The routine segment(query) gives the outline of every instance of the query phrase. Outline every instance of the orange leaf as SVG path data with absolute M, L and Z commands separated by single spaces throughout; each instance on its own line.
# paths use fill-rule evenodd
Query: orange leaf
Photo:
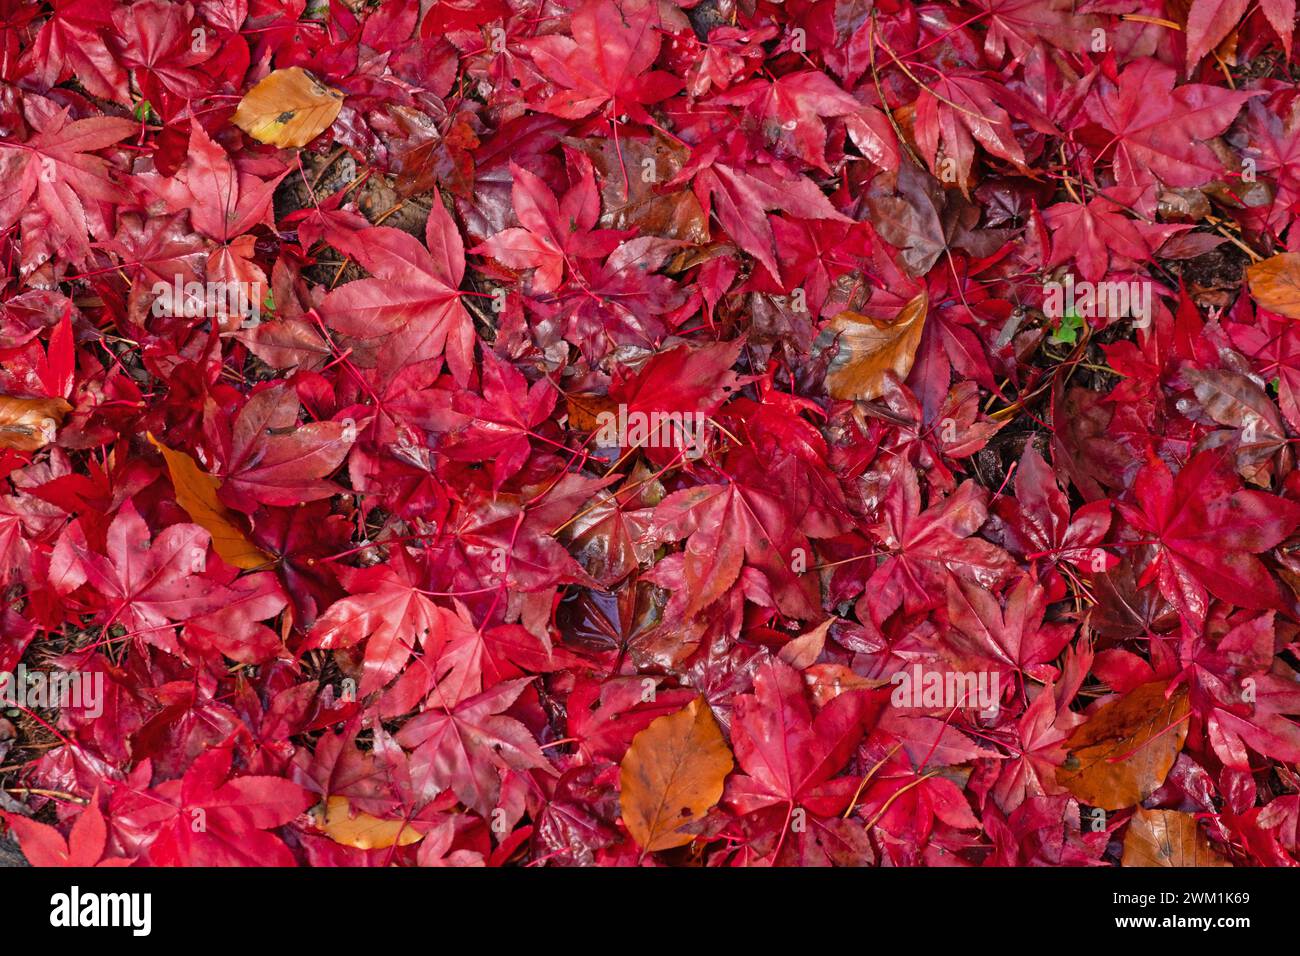
M 1247 270 L 1251 294 L 1259 305 L 1268 310 L 1290 318 L 1300 318 L 1300 253 L 1289 252 L 1280 254 L 1251 265 Z
M 332 124 L 338 115 L 344 98 L 343 92 L 323 84 L 299 66 L 274 71 L 254 86 L 241 100 L 232 120 L 236 125 L 258 141 L 281 147 L 303 147 Z
M 1214 850 L 1207 836 L 1198 826 L 1194 814 L 1165 810 L 1150 810 L 1139 808 L 1129 823 L 1123 846 L 1122 865 L 1126 867 L 1227 867 L 1232 865 Z
M 1185 719 L 1190 709 L 1186 688 L 1181 688 L 1167 701 L 1164 696 L 1168 681 L 1147 683 L 1101 708 L 1076 729 L 1067 743 L 1069 756 L 1056 778 L 1084 804 L 1109 810 L 1117 810 L 1138 804 L 1161 786 L 1185 740 L 1188 730 Z
M 923 292 L 906 304 L 895 320 L 878 319 L 848 311 L 841 313 L 831 320 L 827 328 L 838 337 L 838 349 L 830 363 L 825 379 L 828 392 L 833 398 L 872 400 L 884 392 L 886 371 L 892 371 L 900 380 L 906 377 L 912 366 L 924 326 L 928 304 L 928 294 Z
M 634 737 L 620 768 L 620 800 L 624 822 L 637 843 L 648 853 L 684 845 L 694 838 L 692 834 L 681 832 L 681 826 L 700 820 L 722 796 L 725 778 L 734 765 L 731 754 L 704 697 L 698 697 L 682 710 L 656 719 Z
M 0 448 L 9 448 L 21 451 L 35 451 L 45 446 L 55 438 L 56 430 L 72 405 L 60 398 L 19 398 L 8 396 L 0 396 Z
M 219 479 L 203 471 L 188 454 L 170 449 L 160 443 L 150 433 L 149 440 L 163 455 L 176 495 L 177 501 L 193 521 L 210 533 L 214 550 L 227 563 L 244 571 L 270 564 L 274 559 L 251 542 L 238 525 L 236 516 L 217 497 Z
M 384 849 L 394 845 L 405 846 L 420 841 L 425 836 L 403 821 L 383 819 L 360 811 L 353 811 L 347 798 L 342 796 L 329 796 L 323 809 L 319 805 L 310 812 L 314 824 L 336 843 L 361 849 Z

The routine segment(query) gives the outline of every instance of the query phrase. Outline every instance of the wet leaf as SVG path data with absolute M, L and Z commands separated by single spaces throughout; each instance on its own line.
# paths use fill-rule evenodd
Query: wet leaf
M 1144 683 L 1119 699 L 1102 706 L 1083 724 L 1078 727 L 1067 742 L 1069 754 L 1058 778 L 1081 802 L 1112 811 L 1133 806 L 1160 788 L 1182 747 L 1188 731 L 1186 719 L 1190 711 L 1187 690 L 1180 687 L 1168 701 L 1164 695 L 1169 682 Z
M 1195 814 L 1168 810 L 1149 810 L 1139 807 L 1129 823 L 1123 846 L 1122 865 L 1126 867 L 1226 867 L 1232 865 L 1213 849 L 1203 829 L 1198 826 Z
M 1288 252 L 1277 255 L 1254 264 L 1246 270 L 1252 296 L 1260 306 L 1289 318 L 1300 318 L 1300 253 Z
M 869 400 L 877 398 L 885 392 L 886 373 L 890 372 L 903 380 L 911 369 L 924 326 L 929 297 L 923 292 L 908 302 L 894 320 L 879 319 L 851 312 L 842 312 L 831 321 L 829 328 L 838 337 L 837 351 L 832 359 L 826 375 L 827 390 L 833 398 Z
M 203 471 L 189 455 L 169 448 L 159 443 L 153 435 L 148 435 L 149 440 L 163 455 L 178 502 L 194 522 L 210 533 L 213 547 L 222 559 L 233 566 L 245 570 L 261 567 L 272 562 L 273 557 L 254 545 L 240 527 L 239 518 L 218 499 L 217 492 L 221 482 L 218 478 Z
M 620 768 L 620 802 L 624 821 L 639 846 L 647 853 L 684 845 L 695 837 L 681 828 L 702 818 L 722 797 L 724 780 L 733 767 L 732 755 L 704 698 L 697 698 L 677 713 L 658 718 L 634 737 Z
M 58 427 L 71 407 L 65 400 L 58 398 L 17 398 L 9 396 L 0 396 L 0 448 L 9 448 L 21 451 L 36 451 L 53 441 Z
M 383 819 L 352 808 L 349 799 L 343 796 L 329 796 L 323 807 L 314 807 L 310 814 L 315 825 L 337 843 L 360 849 L 384 849 L 394 845 L 405 846 L 413 844 L 423 839 L 423 835 L 402 820 Z
M 250 90 L 240 101 L 232 122 L 260 142 L 286 148 L 304 147 L 331 125 L 339 114 L 344 98 L 344 92 L 324 84 L 299 66 L 273 71 Z

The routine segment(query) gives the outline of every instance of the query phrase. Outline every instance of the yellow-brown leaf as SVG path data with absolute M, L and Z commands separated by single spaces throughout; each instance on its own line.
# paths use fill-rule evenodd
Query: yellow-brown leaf
M 1290 318 L 1300 318 L 1300 253 L 1287 252 L 1268 258 L 1249 267 L 1247 273 L 1251 293 L 1258 304 L 1268 310 Z
M 733 766 L 732 755 L 704 698 L 698 697 L 682 710 L 656 719 L 635 736 L 620 768 L 620 801 L 624 823 L 640 847 L 650 852 L 686 845 L 694 835 L 680 831 L 683 826 L 700 820 L 721 797 L 725 778 Z
M 209 532 L 214 550 L 227 564 L 246 570 L 260 567 L 272 562 L 273 558 L 250 541 L 241 529 L 234 514 L 218 498 L 219 479 L 203 471 L 188 454 L 173 450 L 161 444 L 150 433 L 149 440 L 163 455 L 176 495 L 177 501 L 194 522 Z
M 241 100 L 232 121 L 259 142 L 290 148 L 304 146 L 331 125 L 338 115 L 344 99 L 342 91 L 325 85 L 299 66 L 274 71 L 253 87 Z
M 1228 867 L 1230 863 L 1214 851 L 1207 836 L 1197 824 L 1195 814 L 1164 810 L 1150 810 L 1139 808 L 1129 823 L 1123 846 L 1122 865 L 1126 867 Z
M 928 306 L 928 295 L 923 292 L 907 303 L 895 320 L 877 319 L 849 311 L 843 312 L 831 320 L 828 327 L 838 338 L 838 348 L 829 365 L 825 378 L 827 390 L 833 398 L 872 400 L 884 392 L 886 372 L 891 371 L 901 379 L 905 378 L 911 369 L 923 330 Z
M 359 811 L 353 810 L 348 799 L 342 796 L 330 796 L 323 808 L 319 806 L 310 811 L 314 824 L 336 843 L 360 849 L 384 849 L 394 845 L 405 846 L 423 840 L 423 835 L 401 820 L 387 820 Z
M 1115 701 L 1106 704 L 1075 730 L 1067 743 L 1069 752 L 1065 765 L 1058 771 L 1057 780 L 1085 804 L 1110 810 L 1117 810 L 1138 804 L 1162 785 L 1187 735 L 1186 719 L 1190 709 L 1186 688 L 1181 688 L 1167 701 L 1164 696 L 1168 681 L 1144 684 Z
M 58 427 L 72 406 L 62 398 L 19 398 L 8 396 L 0 396 L 0 448 L 7 448 L 23 451 L 37 451 L 54 439 Z

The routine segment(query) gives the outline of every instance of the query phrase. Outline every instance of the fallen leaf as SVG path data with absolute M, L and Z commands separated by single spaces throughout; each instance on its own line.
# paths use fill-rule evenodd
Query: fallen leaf
M 1300 318 L 1300 253 L 1286 252 L 1269 258 L 1250 266 L 1247 271 L 1251 294 L 1259 305 L 1271 311 L 1290 318 Z
M 163 456 L 176 494 L 177 501 L 193 521 L 209 532 L 214 549 L 225 562 L 244 571 L 272 563 L 273 557 L 252 543 L 238 525 L 236 515 L 218 500 L 217 492 L 220 482 L 218 478 L 203 471 L 188 454 L 171 449 L 159 443 L 153 435 L 148 434 L 149 440 Z
M 1138 804 L 1161 786 L 1185 740 L 1188 730 L 1185 719 L 1190 711 L 1187 690 L 1181 687 L 1168 701 L 1164 696 L 1168 681 L 1160 681 L 1141 685 L 1119 699 L 1104 705 L 1074 732 L 1067 743 L 1069 754 L 1057 779 L 1084 804 L 1109 810 L 1118 810 Z
M 658 718 L 636 735 L 620 766 L 620 800 L 624 822 L 639 846 L 647 853 L 684 845 L 692 841 L 693 834 L 681 832 L 681 827 L 701 819 L 722 797 L 725 778 L 734 765 L 731 754 L 706 701 L 700 696 L 679 712 Z
M 292 67 L 274 71 L 258 83 L 242 98 L 232 119 L 233 123 L 258 141 L 285 148 L 304 147 L 333 123 L 340 111 L 344 97 L 342 91 L 325 85 L 302 68 Z
M 53 441 L 57 426 L 61 424 L 66 413 L 72 409 L 70 404 L 59 398 L 17 398 L 9 396 L 0 396 L 0 448 L 7 448 L 23 451 L 36 451 Z
M 838 338 L 838 350 L 831 361 L 825 379 L 829 394 L 834 398 L 870 400 L 880 397 L 885 389 L 885 373 L 891 371 L 903 380 L 911 369 L 924 326 L 929 296 L 923 292 L 906 304 L 895 320 L 878 319 L 848 311 L 841 313 L 831 320 L 829 328 Z
M 361 849 L 384 849 L 395 845 L 406 846 L 420 841 L 424 836 L 404 821 L 383 819 L 352 808 L 347 796 L 329 796 L 323 808 L 318 805 L 310 813 L 314 823 L 331 839 L 340 844 Z
M 1122 865 L 1126 867 L 1230 867 L 1230 863 L 1214 851 L 1205 833 L 1197 824 L 1195 814 L 1166 810 L 1149 810 L 1139 807 L 1129 824 L 1123 846 Z

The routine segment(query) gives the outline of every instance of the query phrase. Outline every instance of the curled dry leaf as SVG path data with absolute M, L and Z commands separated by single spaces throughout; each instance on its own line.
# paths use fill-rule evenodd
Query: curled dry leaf
M 911 369 L 923 330 L 928 304 L 928 294 L 923 292 L 906 304 L 895 320 L 878 319 L 848 311 L 839 314 L 829 323 L 829 329 L 837 338 L 838 349 L 831 360 L 825 379 L 828 392 L 833 398 L 870 400 L 880 397 L 885 390 L 886 372 L 891 372 L 903 380 Z
M 1231 865 L 1213 849 L 1205 833 L 1198 825 L 1194 814 L 1167 810 L 1150 810 L 1139 808 L 1129 823 L 1123 846 L 1122 865 L 1126 867 L 1227 867 Z
M 36 451 L 53 441 L 58 427 L 72 406 L 61 398 L 19 398 L 8 396 L 0 396 L 0 447 L 24 451 Z
M 344 98 L 342 91 L 325 85 L 300 67 L 274 70 L 243 97 L 232 119 L 233 123 L 260 142 L 286 148 L 304 147 L 331 125 L 339 114 Z
M 384 849 L 395 845 L 406 846 L 420 841 L 424 836 L 404 821 L 383 819 L 370 814 L 352 809 L 348 798 L 341 796 L 330 796 L 323 805 L 313 808 L 310 815 L 315 825 L 336 843 L 360 849 Z
M 1190 709 L 1186 688 L 1179 688 L 1169 700 L 1165 696 L 1167 680 L 1141 685 L 1119 699 L 1104 705 L 1074 731 L 1067 744 L 1069 754 L 1057 779 L 1084 804 L 1109 810 L 1118 810 L 1138 804 L 1161 786 L 1182 747 L 1188 731 L 1186 720 Z
M 1270 257 L 1249 267 L 1247 273 L 1251 293 L 1258 304 L 1268 310 L 1290 318 L 1300 318 L 1300 253 L 1288 252 Z
M 177 501 L 194 522 L 209 532 L 214 550 L 227 563 L 244 571 L 270 564 L 274 559 L 251 542 L 241 529 L 236 515 L 217 498 L 219 479 L 203 471 L 189 455 L 166 447 L 151 434 L 147 437 L 163 456 L 176 494 Z
M 682 827 L 703 818 L 722 796 L 725 778 L 733 766 L 732 755 L 704 698 L 698 697 L 681 711 L 656 719 L 634 737 L 620 768 L 620 799 L 623 821 L 641 849 L 650 852 L 686 845 L 694 838 L 692 833 L 682 832 Z

